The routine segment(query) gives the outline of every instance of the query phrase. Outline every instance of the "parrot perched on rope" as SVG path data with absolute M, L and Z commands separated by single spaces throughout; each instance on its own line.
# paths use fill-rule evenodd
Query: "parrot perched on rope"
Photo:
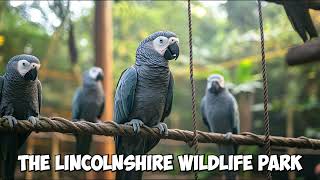
M 208 78 L 207 82 L 207 86 L 205 95 L 202 99 L 201 104 L 201 109 L 202 117 L 204 124 L 208 127 L 209 131 L 217 133 L 221 133 L 226 134 L 225 136 L 228 140 L 231 134 L 238 134 L 240 126 L 238 107 L 237 103 L 234 97 L 225 86 L 224 80 L 223 76 L 217 74 L 213 74 Z M 238 145 L 223 145 L 221 143 L 218 147 L 220 155 L 225 155 L 227 161 L 227 156 L 237 154 Z M 226 172 L 225 174 L 227 179 L 235 179 L 236 175 L 234 172 Z
M 91 122 L 97 122 L 98 118 L 99 118 L 103 115 L 105 101 L 103 88 L 102 83 L 103 77 L 104 75 L 102 69 L 98 67 L 93 67 L 83 73 L 83 85 L 77 89 L 74 95 L 72 103 L 72 119 L 75 121 L 83 120 Z M 92 139 L 92 135 L 88 135 L 76 134 L 76 153 L 79 154 L 84 155 L 89 153 Z
M 159 128 L 161 134 L 166 135 L 168 134 L 168 130 L 167 126 L 164 122 L 164 119 L 170 114 L 171 110 L 173 95 L 173 86 L 174 82 L 173 77 L 168 65 L 170 60 L 179 58 L 179 40 L 173 32 L 165 31 L 160 31 L 152 34 L 141 42 L 136 52 L 136 61 L 134 65 L 124 71 L 121 76 L 116 89 L 114 104 L 114 121 L 119 124 L 125 124 L 133 126 L 134 131 L 138 134 L 141 126 L 155 127 Z M 116 153 L 126 156 L 131 155 L 140 155 L 145 154 L 151 150 L 159 142 L 159 138 L 143 138 L 138 135 L 134 136 L 128 137 L 115 136 L 116 146 Z M 136 172 L 132 171 L 128 172 L 124 171 L 118 171 L 116 175 L 116 180 L 142 179 L 142 172 Z
M 7 119 L 11 127 L 15 127 L 18 120 L 29 120 L 34 126 L 39 120 L 41 105 L 41 92 L 42 90 L 40 81 L 38 79 L 38 73 L 40 66 L 40 61 L 36 56 L 21 54 L 23 55 L 17 55 L 10 59 L 6 67 L 6 71 L 4 75 L 0 77 L 0 108 L 1 116 Z M 14 179 L 14 175 L 18 152 L 18 151 L 27 139 L 31 132 L 24 133 L 8 132 L 0 132 L 0 155 L 1 161 L 0 166 L 1 174 L 1 178 L 6 179 Z
M 309 9 L 311 9 L 320 10 L 320 1 L 308 0 L 267 0 L 265 1 L 273 2 L 278 4 L 282 4 L 289 19 L 292 25 L 296 32 L 297 32 L 304 42 L 311 39 L 311 38 L 318 37 L 318 34 L 315 27 L 311 17 L 310 14 Z

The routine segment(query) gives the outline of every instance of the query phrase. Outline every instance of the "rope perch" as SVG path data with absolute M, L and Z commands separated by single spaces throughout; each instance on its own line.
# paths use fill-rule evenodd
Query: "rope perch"
M 76 133 L 83 134 L 91 134 L 109 136 L 114 136 L 118 135 L 123 136 L 131 136 L 135 135 L 132 127 L 127 125 L 118 124 L 114 122 L 107 121 L 109 122 L 94 123 L 83 121 L 74 122 L 60 117 L 54 117 L 50 118 L 46 117 L 40 117 L 40 121 L 33 127 L 30 121 L 24 120 L 19 120 L 15 128 L 11 128 L 8 122 L 5 118 L 0 118 L 0 132 L 27 132 L 31 131 L 42 132 Z M 208 143 L 227 144 L 232 143 L 240 145 L 254 145 L 263 146 L 264 144 L 265 136 L 253 134 L 254 133 L 245 132 L 239 135 L 233 134 L 230 139 L 225 139 L 225 134 L 197 131 L 198 141 L 200 143 Z M 141 127 L 141 132 L 137 135 L 144 137 L 150 137 L 175 140 L 177 141 L 192 142 L 194 138 L 194 134 L 192 131 L 176 129 L 168 129 L 168 136 L 162 136 L 157 128 Z M 312 139 L 304 137 L 294 138 L 275 136 L 270 136 L 271 145 L 278 146 L 310 149 L 320 149 L 320 140 L 316 139 Z

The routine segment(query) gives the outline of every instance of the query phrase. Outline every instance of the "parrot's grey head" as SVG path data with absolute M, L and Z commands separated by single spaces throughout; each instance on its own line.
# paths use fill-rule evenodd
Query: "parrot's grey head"
M 140 65 L 142 64 L 146 65 L 150 65 L 167 66 L 168 64 L 168 60 L 177 59 L 179 55 L 179 39 L 177 38 L 175 33 L 168 31 L 160 31 L 152 34 L 142 41 L 139 46 L 136 53 L 136 64 Z
M 102 81 L 104 76 L 103 70 L 101 68 L 97 67 L 91 67 L 90 69 L 84 72 L 83 77 L 83 82 L 85 86 L 89 85 L 87 86 L 93 85 Z
M 210 76 L 209 76 L 207 80 L 207 90 L 212 93 L 217 94 L 223 90 L 224 88 L 225 90 L 225 86 L 224 77 L 222 75 L 218 74 L 214 74 Z
M 40 62 L 38 58 L 34 56 L 25 54 L 21 54 L 23 55 L 18 55 L 11 58 L 8 63 L 6 69 L 6 73 L 18 80 L 18 78 L 27 81 L 32 81 L 36 80 L 38 76 L 38 72 L 40 67 Z

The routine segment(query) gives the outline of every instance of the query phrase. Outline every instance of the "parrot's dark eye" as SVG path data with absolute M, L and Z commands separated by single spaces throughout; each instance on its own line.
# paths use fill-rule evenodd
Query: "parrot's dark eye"
M 24 62 L 21 64 L 24 66 L 26 66 L 26 63 Z
M 163 43 L 163 39 L 160 39 L 159 42 L 162 43 Z

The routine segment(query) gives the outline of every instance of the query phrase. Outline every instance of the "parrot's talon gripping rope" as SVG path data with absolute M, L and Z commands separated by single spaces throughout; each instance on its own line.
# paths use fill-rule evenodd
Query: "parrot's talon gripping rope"
M 168 136 L 168 129 L 167 124 L 163 123 L 160 123 L 155 126 L 152 127 L 157 128 L 158 128 L 161 135 Z
M 39 121 L 39 118 L 32 116 L 31 115 L 28 119 L 29 122 L 31 122 L 33 126 L 36 126 L 38 121 Z
M 232 136 L 232 133 L 230 132 L 226 132 L 228 133 L 224 134 L 224 138 L 228 140 L 231 140 Z
M 14 117 L 9 115 L 7 116 L 3 116 L 3 118 L 5 118 L 9 124 L 9 125 L 11 128 L 15 128 L 17 124 L 17 119 Z
M 125 123 L 125 125 L 127 125 L 132 126 L 135 134 L 138 134 L 140 131 L 140 126 L 141 128 L 144 124 L 141 120 L 137 119 L 133 119 L 129 122 Z

